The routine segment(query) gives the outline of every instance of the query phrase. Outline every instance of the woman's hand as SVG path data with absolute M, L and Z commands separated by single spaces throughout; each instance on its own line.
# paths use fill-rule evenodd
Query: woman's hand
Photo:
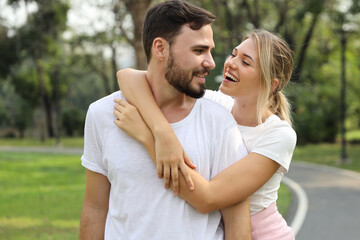
M 196 167 L 189 158 L 184 151 L 183 148 L 173 130 L 171 128 L 167 130 L 165 129 L 160 135 L 159 133 L 155 136 L 155 144 L 156 160 L 157 172 L 159 177 L 164 179 L 165 188 L 168 189 L 170 186 L 170 180 L 171 182 L 171 188 L 176 196 L 179 192 L 179 176 L 178 169 L 180 169 L 185 179 L 190 190 L 194 190 L 194 185 L 190 175 L 190 168 L 196 168 Z
M 179 193 L 179 176 L 178 169 L 180 168 L 190 190 L 194 190 L 194 185 L 190 175 L 190 168 L 197 168 L 186 154 L 171 127 L 168 131 L 164 131 L 155 138 L 155 150 L 156 154 L 155 161 L 159 178 L 164 178 L 165 189 L 169 189 L 171 180 L 171 187 L 176 195 Z M 129 135 L 147 147 L 149 142 L 153 137 L 152 133 L 145 123 L 138 111 L 134 106 L 123 100 L 119 99 L 114 99 L 115 105 L 114 115 L 118 118 L 113 122 L 121 129 Z
M 151 131 L 147 126 L 136 108 L 124 100 L 118 99 L 114 99 L 115 104 L 114 115 L 118 118 L 114 122 L 117 126 L 129 135 L 144 145 L 146 145 L 148 140 L 153 137 Z

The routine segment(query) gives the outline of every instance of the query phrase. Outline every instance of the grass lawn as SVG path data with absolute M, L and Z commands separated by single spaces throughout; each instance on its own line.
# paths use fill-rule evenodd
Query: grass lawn
M 39 138 L 26 138 L 22 139 L 14 138 L 0 138 L 0 146 L 24 146 L 28 147 L 29 146 L 45 146 L 43 147 L 52 146 L 57 146 L 56 141 L 54 138 L 47 138 L 45 142 L 41 142 Z M 61 138 L 60 145 L 60 146 L 67 147 L 73 147 L 82 148 L 84 142 L 83 137 L 78 137 L 80 138 Z
M 0 184 L 1 188 L 0 201 L 0 239 L 14 240 L 43 239 L 52 239 L 56 240 L 71 239 L 78 239 L 78 230 L 84 189 L 85 177 L 85 173 L 83 168 L 80 164 L 80 156 L 74 155 L 41 154 L 21 153 L 10 153 L 0 152 Z
M 338 167 L 359 172 L 360 172 L 360 144 L 349 144 L 346 146 L 348 158 L 351 162 L 347 164 L 342 164 L 339 162 L 341 150 L 340 144 L 316 144 L 318 145 L 313 145 L 297 146 L 294 153 L 293 157 L 293 161 L 301 161 L 314 163 L 319 164 L 323 164 L 331 166 Z
M 85 173 L 83 168 L 80 164 L 80 156 L 76 155 L 42 154 L 44 153 L 14 153 L 0 152 L 0 183 L 1 187 L 0 204 L 0 239 L 15 240 L 27 240 L 31 239 L 42 240 L 50 239 L 54 240 L 71 239 L 78 239 L 78 232 L 85 182 Z M 284 215 L 291 200 L 291 196 L 289 190 L 283 184 L 279 191 L 280 197 L 278 203 L 279 211 Z
M 278 196 L 277 203 L 278 211 L 285 217 L 286 214 L 291 203 L 291 192 L 289 188 L 284 184 L 281 184 L 281 185 L 278 191 Z M 289 222 L 288 224 L 290 224 Z

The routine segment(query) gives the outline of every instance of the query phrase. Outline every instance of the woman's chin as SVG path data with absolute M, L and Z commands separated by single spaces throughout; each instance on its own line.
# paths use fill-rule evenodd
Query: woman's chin
M 231 95 L 231 92 L 229 88 L 227 87 L 222 83 L 221 84 L 219 87 L 219 89 L 223 94 L 230 95 Z

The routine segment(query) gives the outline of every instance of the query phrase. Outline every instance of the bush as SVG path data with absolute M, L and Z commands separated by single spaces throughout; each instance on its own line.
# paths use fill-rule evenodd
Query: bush
M 68 108 L 63 111 L 62 116 L 62 125 L 65 130 L 66 134 L 66 136 L 82 136 L 84 130 L 85 112 L 79 109 L 75 108 Z
M 304 85 L 298 85 L 296 88 L 296 93 L 294 121 L 295 129 L 297 133 L 299 144 L 329 142 L 335 142 L 338 131 L 339 115 L 339 103 L 337 95 L 332 87 Z

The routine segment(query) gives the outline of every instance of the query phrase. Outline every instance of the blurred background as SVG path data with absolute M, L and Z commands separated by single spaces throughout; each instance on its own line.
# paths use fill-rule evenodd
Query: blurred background
M 84 120 L 90 103 L 118 89 L 115 75 L 117 70 L 128 67 L 146 69 L 146 60 L 142 47 L 141 35 L 143 19 L 148 8 L 158 0 L 0 0 L 0 147 L 19 146 L 77 147 L 79 151 L 57 155 L 53 148 L 46 153 L 21 153 L 21 149 L 0 151 L 0 184 L 3 188 L 0 198 L 0 238 L 9 239 L 70 239 L 76 236 L 81 207 L 84 182 L 84 170 L 80 165 Z M 292 104 L 294 124 L 298 139 L 294 160 L 315 162 L 360 171 L 360 0 L 277 0 L 271 1 L 249 0 L 192 0 L 191 2 L 214 13 L 218 17 L 213 26 L 216 47 L 213 54 L 217 66 L 207 78 L 207 88 L 217 89 L 220 83 L 215 79 L 222 74 L 223 63 L 234 47 L 238 45 L 247 31 L 257 28 L 262 28 L 280 35 L 288 42 L 294 54 L 295 69 L 286 93 Z M 22 235 L 12 238 L 8 237 L 22 231 Z
M 83 132 L 83 124 L 88 104 L 118 89 L 115 74 L 117 70 L 127 67 L 146 69 L 146 60 L 142 49 L 141 32 L 143 19 L 147 9 L 156 0 L 74 0 L 70 1 L 58 0 L 0 0 L 0 137 L 13 138 L 36 137 L 41 139 L 56 138 L 60 141 L 63 136 L 81 136 Z M 360 0 L 279 0 L 271 1 L 245 0 L 200 0 L 191 2 L 207 9 L 218 15 L 213 27 L 216 48 L 213 54 L 217 67 L 207 79 L 207 88 L 217 89 L 219 83 L 214 80 L 216 76 L 222 74 L 223 63 L 233 47 L 238 45 L 246 31 L 256 28 L 262 28 L 280 34 L 290 45 L 293 50 L 296 68 L 287 91 L 293 105 L 294 118 L 299 144 L 338 141 L 343 129 L 350 133 L 359 129 L 360 123 L 360 86 L 359 82 L 360 62 L 359 14 L 360 8 Z M 352 137 L 348 136 L 348 141 L 357 141 Z

